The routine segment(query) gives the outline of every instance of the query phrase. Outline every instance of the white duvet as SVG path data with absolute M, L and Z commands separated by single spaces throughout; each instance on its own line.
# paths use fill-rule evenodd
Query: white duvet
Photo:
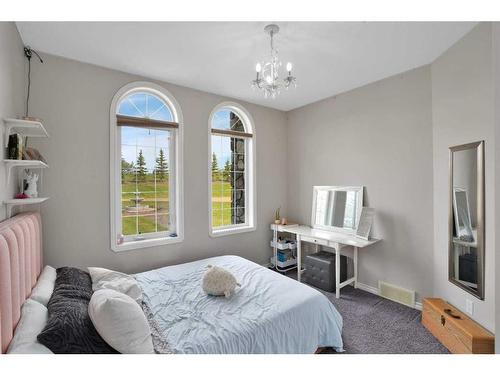
M 163 338 L 174 353 L 314 353 L 318 347 L 331 347 L 342 351 L 342 317 L 328 299 L 315 289 L 237 256 L 221 256 L 154 270 L 135 275 L 143 291 L 144 302 L 148 304 Z M 204 293 L 201 286 L 202 278 L 208 264 L 220 266 L 232 272 L 241 285 L 230 298 L 209 296 Z

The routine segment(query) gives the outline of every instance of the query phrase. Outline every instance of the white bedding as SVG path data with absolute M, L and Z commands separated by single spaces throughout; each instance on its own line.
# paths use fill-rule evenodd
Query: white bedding
M 162 335 L 174 353 L 314 353 L 318 347 L 331 347 L 342 351 L 342 317 L 328 299 L 317 290 L 240 257 L 234 256 L 221 256 L 154 270 L 135 275 L 143 291 L 144 302 L 148 304 Z M 221 266 L 232 272 L 241 285 L 230 298 L 209 296 L 204 293 L 201 287 L 202 276 L 209 264 Z

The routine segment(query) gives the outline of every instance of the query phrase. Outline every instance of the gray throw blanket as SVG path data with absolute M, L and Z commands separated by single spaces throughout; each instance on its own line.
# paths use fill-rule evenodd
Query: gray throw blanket
M 157 323 L 151 310 L 146 302 L 143 300 L 141 306 L 150 326 L 151 333 L 153 345 L 154 350 L 156 354 L 173 354 L 173 352 L 170 348 L 166 339 L 162 335 Z

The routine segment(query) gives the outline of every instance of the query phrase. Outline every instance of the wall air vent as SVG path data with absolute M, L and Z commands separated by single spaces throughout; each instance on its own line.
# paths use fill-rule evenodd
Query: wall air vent
M 380 280 L 378 284 L 379 288 L 379 295 L 385 298 L 402 304 L 410 307 L 415 308 L 415 291 L 410 290 L 403 288 L 381 281 Z

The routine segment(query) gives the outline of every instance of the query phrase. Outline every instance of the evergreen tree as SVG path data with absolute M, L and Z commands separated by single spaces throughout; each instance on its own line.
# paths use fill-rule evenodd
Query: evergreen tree
M 146 163 L 141 149 L 140 151 L 139 149 L 139 155 L 138 155 L 136 164 L 137 166 L 136 170 L 137 172 L 137 176 L 139 180 L 144 181 L 147 173 Z
M 228 159 L 225 164 L 223 172 L 223 177 L 224 181 L 228 182 L 230 181 L 231 169 L 231 164 L 229 160 L 230 159 Z
M 213 153 L 212 158 L 212 179 L 216 181 L 218 179 L 219 171 L 218 163 L 217 158 L 215 153 Z
M 159 180 L 163 181 L 168 173 L 168 164 L 164 154 L 163 149 L 161 149 L 160 148 L 158 157 L 156 159 L 156 174 Z

